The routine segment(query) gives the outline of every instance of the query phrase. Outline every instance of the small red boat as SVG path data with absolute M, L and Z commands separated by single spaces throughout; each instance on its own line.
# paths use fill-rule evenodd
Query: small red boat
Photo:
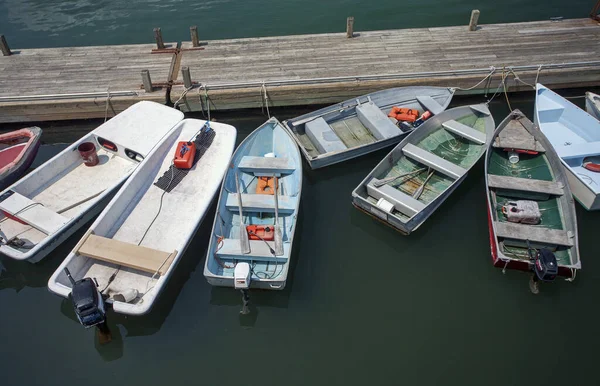
M 40 138 L 43 131 L 38 127 L 30 127 L 10 132 L 0 135 L 0 191 L 9 186 L 22 176 L 31 165 L 37 153 L 40 143 Z

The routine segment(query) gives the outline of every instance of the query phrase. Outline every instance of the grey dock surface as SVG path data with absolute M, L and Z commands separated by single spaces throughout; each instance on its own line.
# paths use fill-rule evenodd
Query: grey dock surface
M 188 67 L 193 81 L 204 86 L 189 90 L 180 107 L 186 111 L 197 111 L 207 107 L 206 94 L 213 110 L 276 106 L 334 103 L 384 88 L 414 85 L 425 85 L 469 88 L 474 86 L 495 68 L 491 81 L 479 84 L 470 92 L 481 93 L 498 87 L 504 66 L 514 66 L 514 73 L 505 72 L 508 91 L 530 90 L 532 88 L 514 79 L 515 73 L 522 81 L 533 84 L 539 71 L 539 81 L 552 88 L 594 86 L 600 83 L 600 24 L 592 19 L 570 19 L 570 20 L 484 25 L 471 32 L 467 26 L 355 32 L 353 38 L 347 38 L 345 33 L 221 40 L 206 42 L 202 51 L 185 52 L 181 59 L 181 67 Z M 186 89 L 182 84 L 171 89 L 171 101 L 177 101 Z M 191 43 L 183 42 L 182 47 L 191 47 Z
M 592 19 L 569 19 L 569 20 L 483 25 L 447 27 L 354 32 L 349 21 L 347 33 L 339 33 L 201 41 L 199 47 L 190 42 L 166 44 L 166 49 L 157 49 L 155 44 L 13 50 L 11 56 L 0 56 L 0 123 L 60 120 L 111 116 L 140 100 L 150 100 L 162 103 L 175 103 L 184 111 L 219 110 L 333 103 L 385 88 L 415 85 L 458 87 L 458 93 L 493 93 L 504 76 L 508 91 L 530 90 L 536 80 L 552 88 L 600 86 L 600 23 Z M 149 70 L 152 85 L 143 86 L 142 70 Z M 189 81 L 183 76 L 189 73 L 193 82 L 190 88 Z
M 177 55 L 170 50 L 165 50 L 160 53 L 152 53 L 156 45 L 150 44 L 34 49 L 16 49 L 11 56 L 0 56 L 0 122 L 22 122 L 64 120 L 72 119 L 110 117 L 141 100 L 149 100 L 164 104 L 168 102 L 167 84 Z M 145 92 L 142 86 L 141 70 L 149 70 L 152 81 L 156 84 L 152 92 Z

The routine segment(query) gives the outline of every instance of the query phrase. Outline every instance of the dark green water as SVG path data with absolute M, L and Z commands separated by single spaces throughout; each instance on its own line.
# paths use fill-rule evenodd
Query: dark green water
M 505 275 L 491 265 L 482 164 L 478 164 L 465 182 L 415 234 L 405 238 L 351 207 L 350 192 L 389 150 L 385 150 L 315 172 L 305 167 L 301 209 L 288 284 L 284 292 L 252 292 L 252 316 L 240 318 L 240 295 L 231 289 L 210 288 L 202 274 L 214 205 L 150 315 L 139 317 L 127 317 L 108 313 L 114 341 L 106 346 L 98 345 L 93 331 L 80 328 L 68 302 L 48 292 L 47 279 L 80 238 L 84 228 L 37 266 L 0 258 L 0 385 L 17 385 L 279 385 L 600 385 L 597 369 L 598 317 L 596 296 L 600 291 L 600 264 L 594 239 L 600 214 L 577 209 L 583 270 L 574 283 L 559 281 L 543 287 L 539 296 L 529 294 L 526 273 L 510 272 Z M 594 1 L 504 2 L 482 1 L 329 2 L 287 1 L 141 2 L 0 0 L 0 27 L 14 47 L 150 42 L 152 26 L 161 25 L 167 41 L 186 39 L 188 25 L 198 24 L 203 37 L 213 38 L 343 30 L 346 15 L 357 16 L 356 29 L 370 29 L 465 24 L 472 8 L 482 9 L 482 22 L 522 21 L 553 16 L 584 17 Z M 247 112 L 244 116 L 216 115 L 219 120 L 238 127 L 238 142 L 267 119 L 258 112 Z M 46 142 L 70 142 L 82 134 L 49 134 L 66 132 L 65 125 L 42 126 Z M 511 103 L 532 118 L 532 92 L 511 96 Z M 66 145 L 52 144 L 41 147 L 36 166 L 56 153 Z M 499 97 L 490 105 L 497 123 L 509 112 L 505 103 Z M 484 96 L 454 99 L 453 106 L 485 101 Z M 280 120 L 301 114 L 299 110 L 274 109 Z M 75 124 L 83 129 L 96 127 L 97 121 Z M 580 96 L 584 90 L 574 90 L 567 95 Z M 572 99 L 582 107 L 583 99 Z

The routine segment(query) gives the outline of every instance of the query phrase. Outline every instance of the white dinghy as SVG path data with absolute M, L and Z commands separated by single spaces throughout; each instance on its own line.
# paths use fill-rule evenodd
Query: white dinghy
M 117 313 L 140 315 L 148 312 L 172 273 L 196 231 L 220 186 L 234 148 L 236 137 L 236 129 L 229 125 L 185 118 L 168 134 L 163 142 L 150 154 L 100 215 L 74 249 L 51 277 L 48 284 L 51 291 L 64 297 L 69 297 L 72 285 L 64 270 L 68 269 L 75 280 L 80 281 L 84 278 L 93 278 L 97 283 L 98 289 Z M 173 155 L 181 154 L 181 145 L 190 141 L 195 143 L 195 164 L 189 169 L 175 168 Z
M 138 165 L 175 125 L 183 119 L 183 114 L 178 110 L 152 102 L 145 101 L 135 104 L 97 128 L 5 190 L 0 195 L 0 253 L 17 260 L 39 261 L 99 212 Z M 83 158 L 88 152 L 93 154 Z M 85 165 L 96 162 L 94 166 Z

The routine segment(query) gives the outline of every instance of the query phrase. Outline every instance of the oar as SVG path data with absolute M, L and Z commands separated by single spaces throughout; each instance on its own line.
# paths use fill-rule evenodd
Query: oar
M 433 175 L 435 171 L 436 170 L 431 170 L 431 171 L 424 182 L 423 183 L 419 188 L 413 195 L 414 200 L 415 199 L 418 199 L 424 190 L 425 186 L 430 179 Z
M 397 176 L 391 177 L 386 178 L 373 183 L 372 185 L 377 188 L 394 181 L 400 178 L 415 174 L 416 175 L 417 175 L 426 170 L 425 168 L 422 168 L 415 171 L 410 172 L 402 174 Z
M 274 179 L 274 192 L 275 214 L 275 236 L 274 234 L 275 240 L 274 239 L 275 247 L 275 255 L 280 256 L 284 254 L 282 235 L 282 232 L 279 226 L 278 215 L 278 181 L 277 177 L 273 177 Z
M 250 247 L 247 230 L 244 224 L 243 219 L 241 193 L 238 175 L 236 171 L 235 177 L 238 194 L 237 193 L 238 200 L 238 204 L 240 220 L 240 247 L 242 254 L 248 254 L 251 252 Z

